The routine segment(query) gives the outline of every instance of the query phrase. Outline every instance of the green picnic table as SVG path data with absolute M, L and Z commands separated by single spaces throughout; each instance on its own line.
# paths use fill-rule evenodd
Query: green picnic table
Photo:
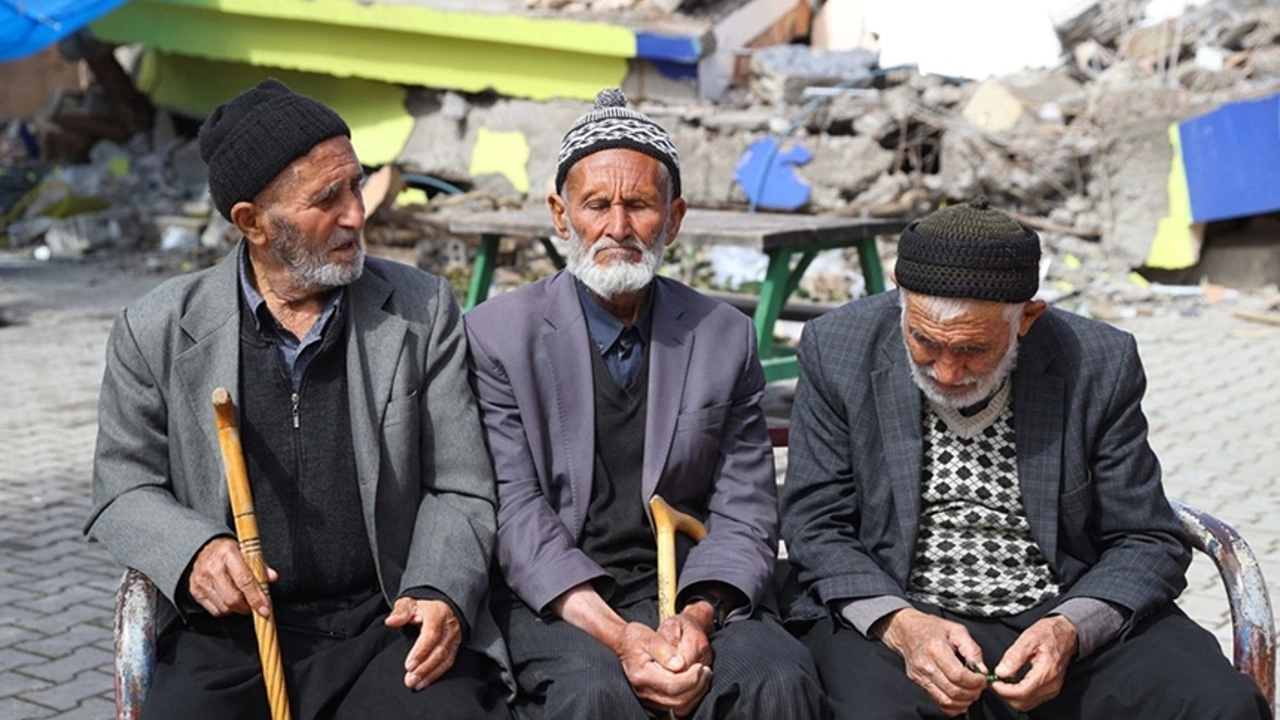
M 811 262 L 821 250 L 856 247 L 868 294 L 884 292 L 886 283 L 875 244 L 876 236 L 898 234 L 908 222 L 904 219 L 854 218 L 690 209 L 684 218 L 678 240 L 682 244 L 698 246 L 721 245 L 751 248 L 764 253 L 770 259 L 753 317 L 767 381 L 795 378 L 798 370 L 793 348 L 773 343 L 773 327 Z M 501 237 L 540 241 L 557 268 L 565 264 L 551 239 L 556 236 L 548 208 L 513 211 L 481 212 L 458 217 L 449 224 L 454 235 L 479 235 L 481 240 L 465 305 L 468 310 L 488 298 Z

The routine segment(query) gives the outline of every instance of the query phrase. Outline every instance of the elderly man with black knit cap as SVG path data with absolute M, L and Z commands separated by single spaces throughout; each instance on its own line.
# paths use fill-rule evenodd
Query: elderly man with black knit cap
M 147 719 L 270 718 L 250 613 L 274 614 L 294 719 L 495 718 L 508 717 L 499 667 L 506 654 L 485 600 L 496 520 L 493 480 L 467 375 L 461 316 L 448 283 L 407 266 L 363 256 L 362 173 L 342 118 L 322 104 L 270 79 L 218 107 L 199 132 L 214 204 L 244 238 L 218 267 L 169 281 L 120 313 L 110 336 L 101 397 L 89 532 L 122 563 L 147 575 L 161 595 L 155 674 L 142 714 Z M 229 388 L 238 405 L 240 431 L 271 588 L 269 599 L 256 587 L 236 544 L 209 397 L 216 386 Z
M 751 322 L 738 311 L 657 274 L 665 248 L 676 239 L 685 211 L 678 154 L 664 128 L 628 106 L 620 90 L 605 90 L 564 136 L 549 209 L 568 256 L 567 270 L 479 305 L 464 318 L 472 356 L 473 379 L 495 469 L 499 499 L 497 557 L 507 588 L 495 590 L 494 613 L 507 639 L 520 691 L 515 709 L 519 718 L 637 720 L 671 712 L 680 717 L 804 720 L 822 715 L 821 692 L 808 652 L 781 627 L 770 608 L 778 524 L 774 464 L 760 399 L 765 385 Z M 647 503 L 655 495 L 706 524 L 708 535 L 693 547 L 680 545 L 677 615 L 659 623 L 654 530 Z
M 950 207 L 908 226 L 901 236 L 895 278 L 900 290 L 857 301 L 809 323 L 803 334 L 783 508 L 783 531 L 792 567 L 787 620 L 811 650 L 838 718 L 887 720 L 956 717 L 1010 720 L 1022 716 L 1067 720 L 1239 720 L 1271 716 L 1257 687 L 1227 663 L 1214 637 L 1181 614 L 1172 601 L 1184 587 L 1190 550 L 1163 492 L 1159 464 L 1147 442 L 1147 424 L 1140 405 L 1146 382 L 1133 337 L 1106 325 L 1048 307 L 1036 298 L 1040 249 L 1037 235 L 981 200 Z

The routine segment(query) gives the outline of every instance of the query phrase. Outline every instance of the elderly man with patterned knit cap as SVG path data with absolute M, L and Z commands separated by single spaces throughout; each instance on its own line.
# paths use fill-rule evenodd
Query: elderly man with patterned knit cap
M 783 509 L 783 533 L 793 568 L 788 619 L 810 648 L 838 718 L 888 720 L 960 716 L 1004 720 L 1019 717 L 1071 720 L 1241 720 L 1271 716 L 1257 687 L 1225 661 L 1213 636 L 1185 617 L 1172 602 L 1184 586 L 1190 550 L 1163 492 L 1159 464 L 1147 442 L 1147 424 L 1140 405 L 1146 382 L 1133 337 L 1106 325 L 1051 308 L 1036 299 L 1040 245 L 1036 234 L 979 200 L 943 210 L 907 227 L 901 238 L 895 278 L 901 290 L 857 301 L 809 323 L 803 335 Z
M 767 610 L 776 550 L 777 505 L 772 454 L 760 401 L 765 384 L 751 322 L 737 310 L 655 274 L 666 246 L 676 238 L 684 213 L 678 155 L 666 132 L 613 90 L 600 93 L 595 109 L 577 121 L 564 137 L 550 209 L 559 235 L 567 241 L 568 270 L 479 305 L 464 317 L 474 365 L 473 378 L 496 472 L 499 502 L 497 559 L 510 591 L 495 593 L 495 613 L 508 641 L 520 691 L 516 712 L 524 718 L 636 720 L 671 711 L 680 717 L 802 720 L 820 715 L 821 691 L 807 654 Z M 655 495 L 706 523 L 708 534 L 698 545 L 681 548 L 677 615 L 658 624 L 655 543 L 647 501 Z

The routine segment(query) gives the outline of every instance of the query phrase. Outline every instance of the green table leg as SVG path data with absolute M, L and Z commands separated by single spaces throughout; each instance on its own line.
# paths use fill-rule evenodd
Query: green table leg
M 759 354 L 762 360 L 774 357 L 773 329 L 787 298 L 787 290 L 791 274 L 790 262 L 792 254 L 788 249 L 769 250 L 769 264 L 754 315 L 754 321 L 759 347 Z
M 565 261 L 556 248 L 552 240 L 544 237 L 539 239 L 542 245 L 549 258 L 557 269 L 564 269 L 565 265 Z
M 876 238 L 872 236 L 865 236 L 858 245 L 859 260 L 864 278 L 867 294 L 870 295 L 884 292 L 886 288 L 886 282 L 876 246 Z
M 465 310 L 470 310 L 487 298 L 492 281 L 495 263 L 499 247 L 500 235 L 482 235 L 465 304 Z
M 801 254 L 800 258 L 795 267 L 791 272 L 788 278 L 786 286 L 785 294 L 783 298 L 783 306 L 795 292 L 798 288 L 804 274 L 817 255 L 817 251 L 806 251 Z

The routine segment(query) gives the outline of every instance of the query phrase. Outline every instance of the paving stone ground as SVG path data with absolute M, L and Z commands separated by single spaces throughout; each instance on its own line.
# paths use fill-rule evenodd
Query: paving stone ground
M 40 264 L 0 254 L 0 473 L 0 718 L 106 719 L 113 716 L 111 618 L 113 593 L 121 571 L 103 548 L 84 542 L 80 531 L 89 503 L 89 480 L 96 426 L 96 399 L 107 332 L 118 309 L 163 279 L 136 269 L 138 261 L 78 264 Z M 1280 330 L 1234 320 L 1228 307 L 1211 307 L 1196 315 L 1138 318 L 1121 324 L 1137 336 L 1150 381 L 1146 409 L 1152 425 L 1151 441 L 1164 463 L 1168 493 L 1233 523 L 1253 545 L 1267 578 L 1280 578 L 1280 461 L 1275 441 L 1280 427 Z M 1210 561 L 1198 556 L 1189 574 L 1189 589 L 1179 601 L 1192 617 L 1212 630 L 1229 653 L 1231 638 L 1226 600 Z

